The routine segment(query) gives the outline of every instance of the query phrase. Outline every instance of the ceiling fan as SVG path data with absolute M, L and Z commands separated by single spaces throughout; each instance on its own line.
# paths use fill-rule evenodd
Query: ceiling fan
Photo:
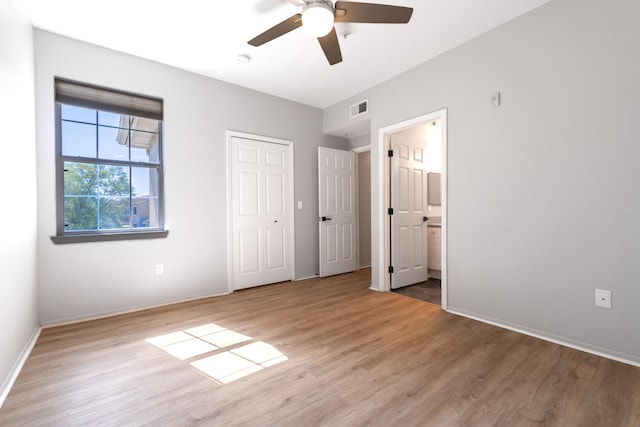
M 334 25 L 335 22 L 354 23 L 409 23 L 414 8 L 389 5 L 343 1 L 336 1 L 335 6 L 331 0 L 288 0 L 293 4 L 297 4 L 302 7 L 302 11 L 288 18 L 259 35 L 248 42 L 252 46 L 260 46 L 274 39 L 302 26 L 311 35 L 317 38 L 324 53 L 331 66 L 343 60 Z

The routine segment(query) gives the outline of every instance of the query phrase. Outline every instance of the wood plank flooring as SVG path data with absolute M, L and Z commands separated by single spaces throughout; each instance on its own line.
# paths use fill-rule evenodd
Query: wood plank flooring
M 444 312 L 438 306 L 395 294 L 370 291 L 369 269 L 350 274 L 243 290 L 233 294 L 44 330 L 0 413 L 0 426 L 69 426 L 92 425 L 117 426 L 219 426 L 553 426 L 640 426 L 640 369 Z M 258 342 L 268 344 L 287 359 L 226 384 L 194 368 L 190 363 Z M 249 340 L 182 360 L 145 340 L 208 324 L 226 328 L 225 337 L 243 333 Z M 204 346 L 205 338 L 194 340 Z

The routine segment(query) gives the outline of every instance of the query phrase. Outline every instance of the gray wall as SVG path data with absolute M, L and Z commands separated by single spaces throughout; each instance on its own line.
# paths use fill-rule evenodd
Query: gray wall
M 331 132 L 346 126 L 344 112 L 350 103 L 369 98 L 373 150 L 372 161 L 375 166 L 382 152 L 377 136 L 379 128 L 444 108 L 448 109 L 448 293 L 449 309 L 640 363 L 640 342 L 638 338 L 640 289 L 640 200 L 639 196 L 640 122 L 640 52 L 638 48 L 640 4 L 637 0 L 555 0 L 384 83 L 325 110 L 324 129 Z M 613 310 L 594 307 L 595 288 L 612 289 Z M 490 93 L 502 92 L 502 108 L 490 109 Z M 373 229 L 372 244 L 376 254 L 381 236 Z M 374 210 L 372 221 L 379 222 L 380 213 Z M 374 167 L 372 178 L 375 183 L 380 172 Z M 374 192 L 372 203 L 376 206 L 379 195 Z M 380 266 L 374 264 L 374 282 Z
M 82 318 L 189 298 L 227 292 L 226 155 L 225 130 L 233 130 L 286 139 L 294 140 L 295 184 L 295 200 L 303 202 L 304 210 L 295 210 L 296 254 L 295 277 L 313 276 L 318 272 L 317 199 L 317 146 L 346 149 L 347 140 L 323 135 L 321 110 L 260 93 L 42 31 L 35 30 L 38 184 L 38 270 L 40 274 L 39 305 L 41 322 L 45 324 Z M 165 171 L 166 223 L 170 233 L 167 239 L 54 245 L 49 238 L 55 233 L 54 76 L 61 77 L 163 98 L 165 110 Z M 164 264 L 165 275 L 155 276 L 155 264 Z
M 3 165 L 0 169 L 0 193 L 2 197 L 2 207 L 0 211 L 0 223 L 3 227 L 0 245 L 0 406 L 4 400 L 12 377 L 17 371 L 21 356 L 28 348 L 38 329 L 36 302 L 36 201 L 35 122 L 33 80 L 33 41 L 31 25 L 25 14 L 17 8 L 17 2 L 10 0 L 0 0 L 0 128 L 2 132 L 1 144 Z
M 371 137 L 369 133 L 365 134 L 357 137 L 349 138 L 348 143 L 349 149 L 352 149 L 360 147 L 367 146 L 371 144 Z

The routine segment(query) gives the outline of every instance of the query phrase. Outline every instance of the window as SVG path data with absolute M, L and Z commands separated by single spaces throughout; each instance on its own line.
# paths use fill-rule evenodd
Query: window
M 88 85 L 60 79 L 55 79 L 56 100 L 57 206 L 57 236 L 53 239 L 55 243 L 167 236 L 164 230 L 162 146 L 162 100 Z

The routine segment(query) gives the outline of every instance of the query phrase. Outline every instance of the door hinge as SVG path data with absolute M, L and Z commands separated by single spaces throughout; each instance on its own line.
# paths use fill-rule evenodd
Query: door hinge
M 388 150 L 388 157 L 393 157 L 394 153 L 393 154 L 393 150 Z
M 394 213 L 394 212 L 393 208 L 388 208 L 388 215 L 393 215 Z
M 389 266 L 388 269 L 388 271 L 391 275 L 394 271 L 394 270 L 393 266 Z

